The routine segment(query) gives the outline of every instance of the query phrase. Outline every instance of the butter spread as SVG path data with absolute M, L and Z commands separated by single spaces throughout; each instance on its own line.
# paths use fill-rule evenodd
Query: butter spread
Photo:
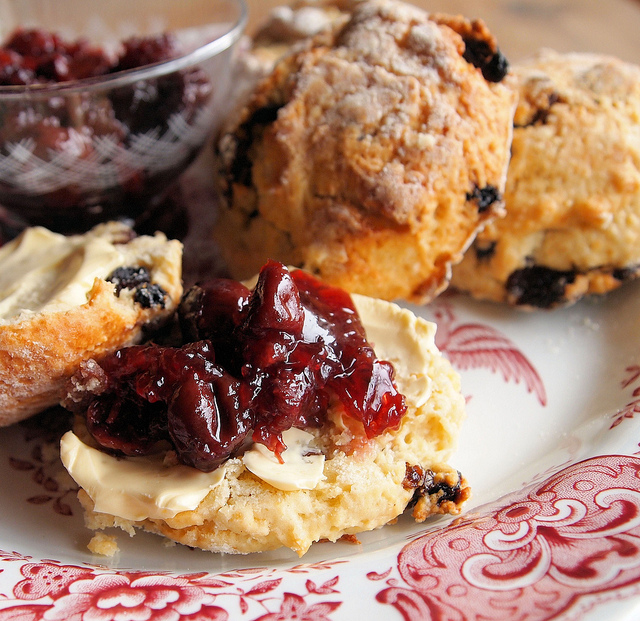
M 106 278 L 115 268 L 125 264 L 124 245 L 115 246 L 108 240 L 92 234 L 69 236 L 60 235 L 41 227 L 32 227 L 27 229 L 17 238 L 0 248 L 0 320 L 8 321 L 30 313 L 54 311 L 64 311 L 87 302 L 87 294 L 92 287 L 96 278 Z
M 378 358 L 392 363 L 395 369 L 395 381 L 399 391 L 404 395 L 407 403 L 410 407 L 419 408 L 427 402 L 431 393 L 431 381 L 429 375 L 430 358 L 436 353 L 434 339 L 436 328 L 435 324 L 415 315 L 409 310 L 389 302 L 352 293 L 352 298 L 366 331 L 368 341 L 372 344 Z
M 311 452 L 310 443 L 313 439 L 314 435 L 299 429 L 293 428 L 282 432 L 283 443 L 288 447 L 281 454 L 283 463 L 265 446 L 257 442 L 243 455 L 243 461 L 247 469 L 267 483 L 280 490 L 287 491 L 306 489 L 314 489 L 320 481 L 324 479 L 323 471 L 325 459 L 324 455 Z
M 116 458 L 89 447 L 69 431 L 62 439 L 61 452 L 63 462 L 72 477 L 91 497 L 97 511 L 132 520 L 174 517 L 179 511 L 194 510 L 210 490 L 224 478 L 224 465 L 211 473 L 204 473 L 184 465 L 166 466 L 161 457 Z M 377 356 L 393 363 L 396 369 L 395 380 L 399 389 L 405 396 L 409 407 L 419 408 L 428 400 L 431 390 L 429 375 L 430 357 L 437 353 L 434 343 L 435 325 L 392 303 L 354 294 L 352 298 Z M 282 434 L 287 448 L 282 454 L 283 464 L 264 446 L 256 443 L 246 451 L 242 459 L 246 468 L 259 478 L 283 491 L 313 489 L 323 479 L 324 455 L 314 454 L 309 445 L 314 435 L 302 430 L 290 429 Z
M 192 467 L 181 465 L 165 466 L 161 455 L 138 457 L 118 458 L 86 445 L 72 431 L 65 433 L 61 440 L 61 457 L 63 464 L 77 484 L 88 494 L 94 503 L 96 511 L 135 521 L 146 519 L 168 519 L 184 511 L 195 509 L 212 488 L 220 484 L 224 477 L 224 467 L 210 473 L 202 472 Z

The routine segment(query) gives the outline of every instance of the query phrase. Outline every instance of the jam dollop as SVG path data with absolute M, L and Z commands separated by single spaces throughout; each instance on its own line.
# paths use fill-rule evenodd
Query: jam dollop
M 377 359 L 349 294 L 302 271 L 289 272 L 282 264 L 270 260 L 262 269 L 253 292 L 234 280 L 214 279 L 195 286 L 184 295 L 179 311 L 184 344 L 172 347 L 148 344 L 125 348 L 100 361 L 99 370 L 75 382 L 93 386 L 90 402 L 83 403 L 89 432 L 103 448 L 127 455 L 143 455 L 153 451 L 159 442 L 169 442 L 180 462 L 210 472 L 250 440 L 264 444 L 279 457 L 285 448 L 281 433 L 291 427 L 310 428 L 323 426 L 329 406 L 342 408 L 343 414 L 361 423 L 363 432 L 369 439 L 398 426 L 406 408 L 404 398 L 395 388 L 391 363 Z

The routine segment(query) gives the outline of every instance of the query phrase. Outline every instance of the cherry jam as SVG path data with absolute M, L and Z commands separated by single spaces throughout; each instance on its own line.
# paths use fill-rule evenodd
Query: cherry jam
M 146 344 L 123 349 L 101 361 L 99 374 L 84 384 L 98 385 L 86 409 L 87 428 L 102 447 L 127 455 L 146 455 L 160 442 L 168 442 L 176 452 L 180 462 L 210 472 L 250 440 L 262 443 L 279 456 L 284 449 L 281 433 L 291 427 L 306 428 L 323 426 L 329 406 L 339 403 L 346 415 L 360 422 L 369 439 L 397 426 L 406 410 L 405 401 L 393 383 L 393 365 L 377 359 L 349 295 L 301 271 L 290 272 L 281 264 L 270 261 L 262 269 L 253 292 L 235 281 L 216 279 L 197 285 L 184 295 L 179 311 L 184 343 L 180 348 Z
M 124 70 L 137 68 L 150 64 L 170 59 L 177 54 L 176 43 L 173 37 L 167 33 L 152 37 L 132 37 L 123 42 L 123 48 L 119 55 L 108 55 L 103 49 L 92 45 L 85 39 L 66 41 L 55 33 L 39 29 L 27 29 L 19 28 L 14 31 L 0 48 L 0 86 L 8 86 L 58 83 L 96 77 Z
M 8 161 L 0 180 L 0 203 L 30 224 L 38 224 L 62 233 L 84 232 L 99 222 L 124 216 L 136 220 L 148 211 L 162 209 L 161 199 L 169 186 L 196 156 L 198 148 L 188 134 L 175 133 L 176 128 L 187 131 L 211 101 L 214 86 L 202 68 L 193 67 L 153 77 L 126 81 L 120 84 L 105 82 L 101 87 L 74 92 L 52 91 L 49 97 L 47 89 L 31 88 L 29 96 L 4 100 L 0 112 L 0 159 Z M 177 37 L 170 33 L 130 38 L 122 42 L 120 52 L 111 54 L 83 39 L 67 41 L 54 33 L 39 29 L 16 29 L 0 47 L 0 87 L 39 87 L 107 76 L 169 60 L 183 53 Z M 185 142 L 178 156 L 162 165 L 162 138 Z M 15 145 L 27 145 L 28 160 L 18 165 L 12 161 Z M 154 140 L 159 140 L 157 160 L 147 154 Z M 42 176 L 21 173 L 38 167 L 45 171 Z M 61 175 L 51 176 L 49 162 L 60 168 Z

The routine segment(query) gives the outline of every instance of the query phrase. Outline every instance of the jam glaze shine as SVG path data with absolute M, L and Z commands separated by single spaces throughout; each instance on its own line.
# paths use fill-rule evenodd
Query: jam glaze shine
M 341 407 L 345 415 L 361 424 L 365 437 L 372 438 L 398 426 L 407 407 L 393 381 L 394 371 L 391 363 L 377 359 L 349 295 L 302 271 L 289 272 L 282 264 L 270 260 L 262 269 L 253 291 L 234 281 L 215 279 L 197 285 L 185 294 L 179 310 L 183 344 L 174 348 L 151 343 L 123 349 L 85 370 L 84 386 L 92 385 L 90 400 L 83 402 L 88 430 L 102 448 L 123 455 L 146 455 L 168 444 L 176 453 L 179 462 L 210 472 L 251 441 L 263 444 L 279 457 L 286 447 L 281 433 L 293 427 L 303 429 L 322 427 L 329 407 Z

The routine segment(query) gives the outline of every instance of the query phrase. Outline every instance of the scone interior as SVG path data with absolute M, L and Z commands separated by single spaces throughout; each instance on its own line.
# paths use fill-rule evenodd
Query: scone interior
M 109 222 L 98 226 L 83 235 L 65 236 L 37 227 L 27 229 L 17 238 L 0 248 L 0 425 L 8 425 L 59 403 L 64 395 L 66 383 L 84 360 L 97 357 L 141 340 L 145 334 L 162 324 L 175 310 L 182 294 L 182 244 L 159 233 L 154 236 L 137 236 L 131 228 L 119 222 Z
M 227 207 L 221 209 L 216 235 L 234 278 L 247 278 L 268 258 L 299 266 L 348 291 L 385 299 L 428 300 L 447 287 L 451 264 L 458 262 L 479 229 L 500 213 L 510 145 L 514 100 L 502 54 L 484 24 L 442 15 L 431 15 L 404 3 L 381 0 L 357 3 L 351 12 L 332 17 L 326 29 L 293 47 L 257 87 L 236 124 L 223 135 L 219 144 L 220 179 Z
M 454 268 L 452 282 L 454 286 L 475 296 L 528 308 L 550 308 L 572 304 L 586 295 L 607 293 L 638 274 L 640 263 L 640 143 L 638 139 L 640 106 L 640 68 L 612 57 L 583 53 L 560 53 L 543 49 L 535 56 L 512 67 L 519 95 L 505 195 L 506 217 L 489 224 L 478 236 L 462 262 Z
M 396 388 L 404 397 L 406 410 L 397 424 L 373 435 L 347 412 L 338 399 L 332 399 L 320 424 L 291 428 L 281 435 L 287 446 L 280 463 L 275 453 L 253 438 L 209 473 L 175 463 L 175 456 L 171 451 L 147 457 L 117 458 L 96 450 L 89 469 L 84 455 L 95 442 L 87 433 L 82 416 L 75 434 L 67 434 L 62 443 L 63 462 L 82 488 L 79 497 L 86 513 L 86 525 L 94 530 L 117 526 L 132 534 L 137 527 L 189 546 L 225 553 L 252 553 L 287 547 L 302 556 L 315 541 L 332 540 L 384 526 L 409 508 L 418 522 L 433 514 L 457 514 L 470 493 L 466 481 L 447 462 L 455 448 L 465 409 L 457 374 L 434 346 L 435 326 L 392 303 L 354 294 L 351 298 L 378 358 L 393 363 Z M 128 476 L 121 468 L 128 463 L 144 469 L 146 483 L 123 485 Z M 88 469 L 99 473 L 95 478 L 82 478 Z M 149 469 L 157 471 L 157 476 L 149 475 Z

